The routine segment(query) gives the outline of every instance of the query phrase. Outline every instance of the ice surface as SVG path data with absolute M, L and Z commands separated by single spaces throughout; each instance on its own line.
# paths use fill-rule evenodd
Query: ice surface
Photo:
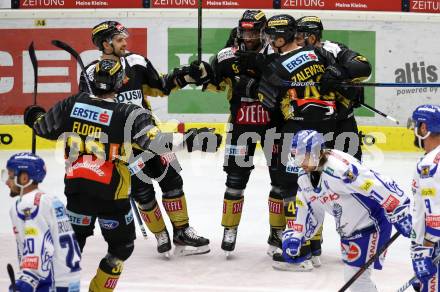
M 258 152 L 256 158 L 256 167 L 252 174 L 245 193 L 245 200 L 236 248 L 230 259 L 226 260 L 220 247 L 223 230 L 220 224 L 222 211 L 225 176 L 222 170 L 223 152 L 215 154 L 187 153 L 177 153 L 183 168 L 184 189 L 188 204 L 190 224 L 202 235 L 211 239 L 211 252 L 205 255 L 165 259 L 156 252 L 156 240 L 150 232 L 148 240 L 144 240 L 138 229 L 134 253 L 126 262 L 124 271 L 117 287 L 117 291 L 205 291 L 209 292 L 246 291 L 264 292 L 269 291 L 279 292 L 306 291 L 337 291 L 343 284 L 343 265 L 340 257 L 339 238 L 335 230 L 333 219 L 327 216 L 325 221 L 322 266 L 309 273 L 299 273 L 275 271 L 271 266 L 271 260 L 266 254 L 269 227 L 268 222 L 267 199 L 270 189 L 269 178 L 262 153 Z M 380 291 L 394 291 L 412 276 L 411 263 L 409 257 L 409 240 L 402 237 L 393 244 L 388 251 L 384 269 L 373 273 L 373 277 Z M 9 281 L 6 271 L 6 263 L 12 263 L 17 269 L 16 250 L 8 211 L 11 203 L 6 186 L 2 183 L 0 190 L 0 291 L 6 291 Z M 374 166 L 376 170 L 395 179 L 405 191 L 410 192 L 412 173 L 419 154 L 409 153 L 386 153 L 383 160 L 378 156 L 365 155 L 365 162 Z M 87 291 L 88 283 L 93 276 L 101 257 L 105 255 L 107 247 L 97 227 L 94 237 L 88 240 L 84 251 L 82 265 L 82 290 Z M 64 169 L 59 156 L 56 160 L 53 151 L 37 151 L 47 162 L 48 175 L 41 187 L 44 191 L 57 195 L 64 200 L 63 189 L 63 179 Z M 7 158 L 13 153 L 9 151 L 0 151 L 0 168 L 4 168 Z M 157 198 L 161 198 L 161 191 L 156 184 Z M 165 219 L 170 230 L 169 220 Z

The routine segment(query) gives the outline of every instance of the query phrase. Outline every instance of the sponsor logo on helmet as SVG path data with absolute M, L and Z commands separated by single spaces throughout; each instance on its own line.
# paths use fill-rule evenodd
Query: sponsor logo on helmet
M 243 28 L 250 29 L 254 28 L 254 23 L 252 22 L 241 22 L 241 27 Z
M 75 104 L 71 112 L 70 117 L 84 120 L 95 123 L 101 124 L 109 126 L 113 111 L 111 110 L 105 109 L 91 105 L 86 104 L 82 103 L 75 103 Z
M 100 25 L 94 29 L 92 31 L 92 35 L 94 35 L 99 32 L 103 30 L 108 29 L 109 25 L 108 27 L 108 24 L 102 24 Z
M 318 58 L 314 51 L 303 51 L 299 53 L 294 55 L 288 59 L 283 62 L 282 64 L 289 72 L 290 73 L 292 72 L 301 66 L 307 63 L 316 61 L 319 59 Z
M 288 20 L 286 19 L 283 19 L 279 20 L 272 20 L 268 22 L 268 27 L 279 26 L 288 25 Z
M 319 23 L 321 22 L 320 18 L 319 18 L 315 16 L 308 16 L 310 17 L 305 17 L 301 19 L 301 22 L 314 22 Z
M 264 17 L 265 17 L 265 15 L 263 11 L 260 11 L 259 13 L 255 15 L 255 19 L 258 20 L 259 20 Z

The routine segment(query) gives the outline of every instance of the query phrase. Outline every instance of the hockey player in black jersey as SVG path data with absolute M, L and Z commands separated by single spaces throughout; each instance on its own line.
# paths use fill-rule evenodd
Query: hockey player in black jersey
M 155 234 L 157 241 L 157 249 L 159 253 L 164 253 L 167 257 L 171 248 L 171 241 L 159 206 L 155 197 L 155 191 L 151 179 L 156 180 L 162 191 L 162 204 L 171 221 L 173 228 L 173 241 L 176 246 L 175 253 L 182 255 L 201 254 L 209 252 L 209 240 L 196 234 L 195 230 L 189 226 L 189 222 L 186 199 L 183 190 L 183 180 L 179 173 L 181 168 L 174 153 L 169 153 L 165 156 L 157 155 L 145 162 L 143 179 L 132 177 L 132 195 L 137 203 L 142 218 L 151 232 Z M 115 21 L 105 21 L 95 26 L 92 31 L 92 41 L 102 53 L 101 59 L 107 59 L 120 60 L 125 71 L 126 77 L 123 85 L 118 91 L 117 99 L 121 103 L 133 103 L 150 110 L 152 109 L 146 96 L 167 96 L 172 91 L 186 86 L 188 82 L 200 85 L 204 82 L 199 71 L 204 71 L 204 77 L 207 77 L 202 62 L 201 69 L 194 65 L 175 70 L 170 74 L 160 76 L 152 64 L 146 57 L 127 51 L 128 31 L 123 25 Z M 92 79 L 97 60 L 86 66 L 87 75 Z M 87 91 L 83 77 L 80 83 L 80 90 Z M 193 79 L 190 75 L 197 79 Z
M 290 155 L 290 142 L 294 134 L 302 129 L 314 129 L 324 134 L 333 133 L 336 127 L 336 103 L 332 94 L 324 89 L 311 85 L 301 84 L 309 81 L 314 82 L 320 81 L 323 85 L 328 87 L 334 80 L 322 79 L 326 72 L 335 62 L 334 57 L 328 52 L 320 48 L 308 47 L 301 47 L 295 42 L 296 22 L 291 15 L 275 15 L 268 20 L 265 32 L 270 39 L 273 49 L 281 55 L 264 67 L 263 74 L 259 81 L 241 76 L 239 86 L 247 96 L 258 100 L 269 110 L 281 109 L 284 120 L 282 130 L 282 146 L 278 156 L 279 161 L 277 166 L 278 170 L 277 179 L 280 186 L 280 193 L 283 198 L 285 218 L 288 226 L 294 223 L 295 211 L 295 198 L 297 190 L 297 177 L 298 169 Z M 296 265 L 290 265 L 294 269 L 306 271 L 313 269 L 312 262 L 308 260 L 304 261 L 304 257 L 311 258 L 310 243 L 308 242 L 303 248 Z M 279 254 L 274 254 L 274 266 L 278 267 L 278 260 L 283 259 Z M 293 84 L 287 85 L 285 81 L 298 82 L 297 86 Z M 331 148 L 334 141 L 330 140 L 327 147 Z
M 326 74 L 331 78 L 356 82 L 362 81 L 368 78 L 371 73 L 371 66 L 367 59 L 358 53 L 351 50 L 344 45 L 336 42 L 326 41 L 321 41 L 324 28 L 320 18 L 316 16 L 305 16 L 298 19 L 296 39 L 298 45 L 320 47 L 333 54 L 336 60 L 336 62 L 330 71 L 328 67 Z M 335 148 L 347 153 L 361 160 L 362 154 L 359 131 L 357 125 L 354 115 L 353 108 L 359 107 L 364 98 L 364 88 L 360 87 L 348 87 L 334 86 L 332 90 L 336 97 L 337 105 L 337 120 L 336 129 L 334 134 L 335 144 Z M 317 264 L 321 253 L 322 232 L 322 228 L 311 241 L 312 260 Z M 343 142 L 340 141 L 344 138 Z
M 322 33 L 324 29 L 321 19 L 317 16 L 304 16 L 298 20 L 298 31 L 296 38 L 299 45 L 320 47 L 332 53 L 336 60 L 336 63 L 331 70 L 326 70 L 329 77 L 341 80 L 342 79 L 347 81 L 358 82 L 366 80 L 370 76 L 372 68 L 368 60 L 361 54 L 350 49 L 343 44 L 326 40 L 322 41 Z M 336 96 L 337 106 L 337 130 L 335 133 L 335 140 L 338 135 L 345 133 L 349 139 L 340 145 L 335 145 L 336 149 L 346 152 L 360 160 L 362 156 L 359 133 L 356 121 L 354 115 L 353 109 L 360 106 L 364 101 L 364 87 L 351 87 L 333 86 L 333 90 Z M 351 143 L 354 147 L 349 147 Z
M 272 188 L 268 198 L 269 211 L 270 235 L 268 240 L 269 246 L 268 253 L 272 256 L 275 250 L 281 247 L 281 234 L 286 225 L 282 205 L 282 199 L 276 179 L 272 150 L 277 150 L 279 140 L 269 140 L 266 144 L 266 132 L 275 134 L 276 128 L 282 120 L 280 112 L 268 112 L 258 100 L 247 98 L 235 89 L 239 75 L 247 75 L 258 79 L 261 74 L 252 62 L 247 62 L 248 54 L 261 53 L 265 58 L 274 52 L 263 36 L 267 18 L 262 10 L 246 10 L 238 22 L 236 30 L 237 41 L 231 41 L 231 45 L 221 50 L 212 61 L 213 77 L 206 89 L 213 91 L 226 91 L 230 107 L 229 128 L 227 134 L 224 165 L 223 169 L 227 175 L 223 205 L 222 224 L 224 231 L 221 247 L 228 256 L 235 248 L 238 228 L 241 218 L 244 199 L 244 191 L 248 182 L 251 172 L 254 168 L 253 159 L 257 143 L 260 142 L 263 147 L 269 169 Z
M 102 234 L 108 245 L 107 255 L 101 260 L 96 274 L 90 283 L 89 292 L 113 291 L 123 269 L 123 262 L 129 258 L 134 248 L 135 231 L 132 211 L 128 198 L 131 181 L 130 168 L 137 159 L 130 154 L 134 148 L 141 150 L 148 156 L 170 153 L 176 147 L 185 145 L 189 146 L 200 145 L 199 136 L 190 134 L 185 135 L 179 134 L 163 133 L 158 130 L 149 111 L 132 104 L 117 103 L 115 94 L 121 87 L 126 76 L 119 60 L 100 60 L 94 70 L 92 85 L 94 96 L 82 92 L 61 101 L 52 107 L 47 113 L 39 106 L 31 106 L 26 109 L 24 115 L 25 124 L 32 128 L 38 136 L 63 143 L 66 157 L 65 194 L 67 198 L 67 211 L 82 252 L 88 236 L 92 235 L 96 219 L 99 222 Z M 208 136 L 208 143 L 207 147 L 211 147 L 211 142 L 217 145 L 217 136 Z

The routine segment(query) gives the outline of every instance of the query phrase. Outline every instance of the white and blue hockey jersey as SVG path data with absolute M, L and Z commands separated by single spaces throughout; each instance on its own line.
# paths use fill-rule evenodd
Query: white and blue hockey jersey
M 412 215 L 413 225 L 412 240 L 421 245 L 425 239 L 434 243 L 440 240 L 440 171 L 438 171 L 438 167 L 440 160 L 440 146 L 439 146 L 420 159 L 417 166 L 412 184 L 413 195 L 414 195 Z
M 389 217 L 397 207 L 406 205 L 409 210 L 409 198 L 399 187 L 395 182 L 364 166 L 357 160 L 346 153 L 336 150 L 330 150 L 327 155 L 327 160 L 324 164 L 322 173 L 316 187 L 311 184 L 310 175 L 301 170 L 299 175 L 298 182 L 299 187 L 296 202 L 296 209 L 297 215 L 295 223 L 288 227 L 294 230 L 295 237 L 306 240 L 310 239 L 318 230 L 324 219 L 325 211 L 335 218 L 337 231 L 343 239 L 363 231 L 373 229 L 380 231 L 381 225 L 388 224 Z
M 32 287 L 32 291 L 54 291 L 55 287 L 64 287 L 69 289 L 65 291 L 79 291 L 80 277 L 80 262 L 81 256 L 79 246 L 77 242 L 63 203 L 57 197 L 46 194 L 37 189 L 22 196 L 22 198 L 17 197 L 10 210 L 10 214 L 17 243 L 17 248 L 20 270 L 16 278 L 20 281 L 26 282 L 28 288 Z

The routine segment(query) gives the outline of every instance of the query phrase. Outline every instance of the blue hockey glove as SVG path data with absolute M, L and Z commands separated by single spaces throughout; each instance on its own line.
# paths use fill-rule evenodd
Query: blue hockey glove
M 422 282 L 427 282 L 431 277 L 435 275 L 437 271 L 437 267 L 433 263 L 432 258 L 434 250 L 434 247 L 418 246 L 413 246 L 411 249 L 411 254 L 413 269 L 415 273 L 417 278 Z
M 291 263 L 296 263 L 301 262 L 305 259 L 301 259 L 297 257 L 299 255 L 301 246 L 302 243 L 300 239 L 294 237 L 294 231 L 292 230 L 286 230 L 283 232 L 282 241 L 283 257 L 285 261 Z
M 405 237 L 409 238 L 411 233 L 412 227 L 412 218 L 410 214 L 409 213 L 409 203 L 398 207 L 391 213 L 387 215 L 389 222 L 393 224 L 397 231 Z

